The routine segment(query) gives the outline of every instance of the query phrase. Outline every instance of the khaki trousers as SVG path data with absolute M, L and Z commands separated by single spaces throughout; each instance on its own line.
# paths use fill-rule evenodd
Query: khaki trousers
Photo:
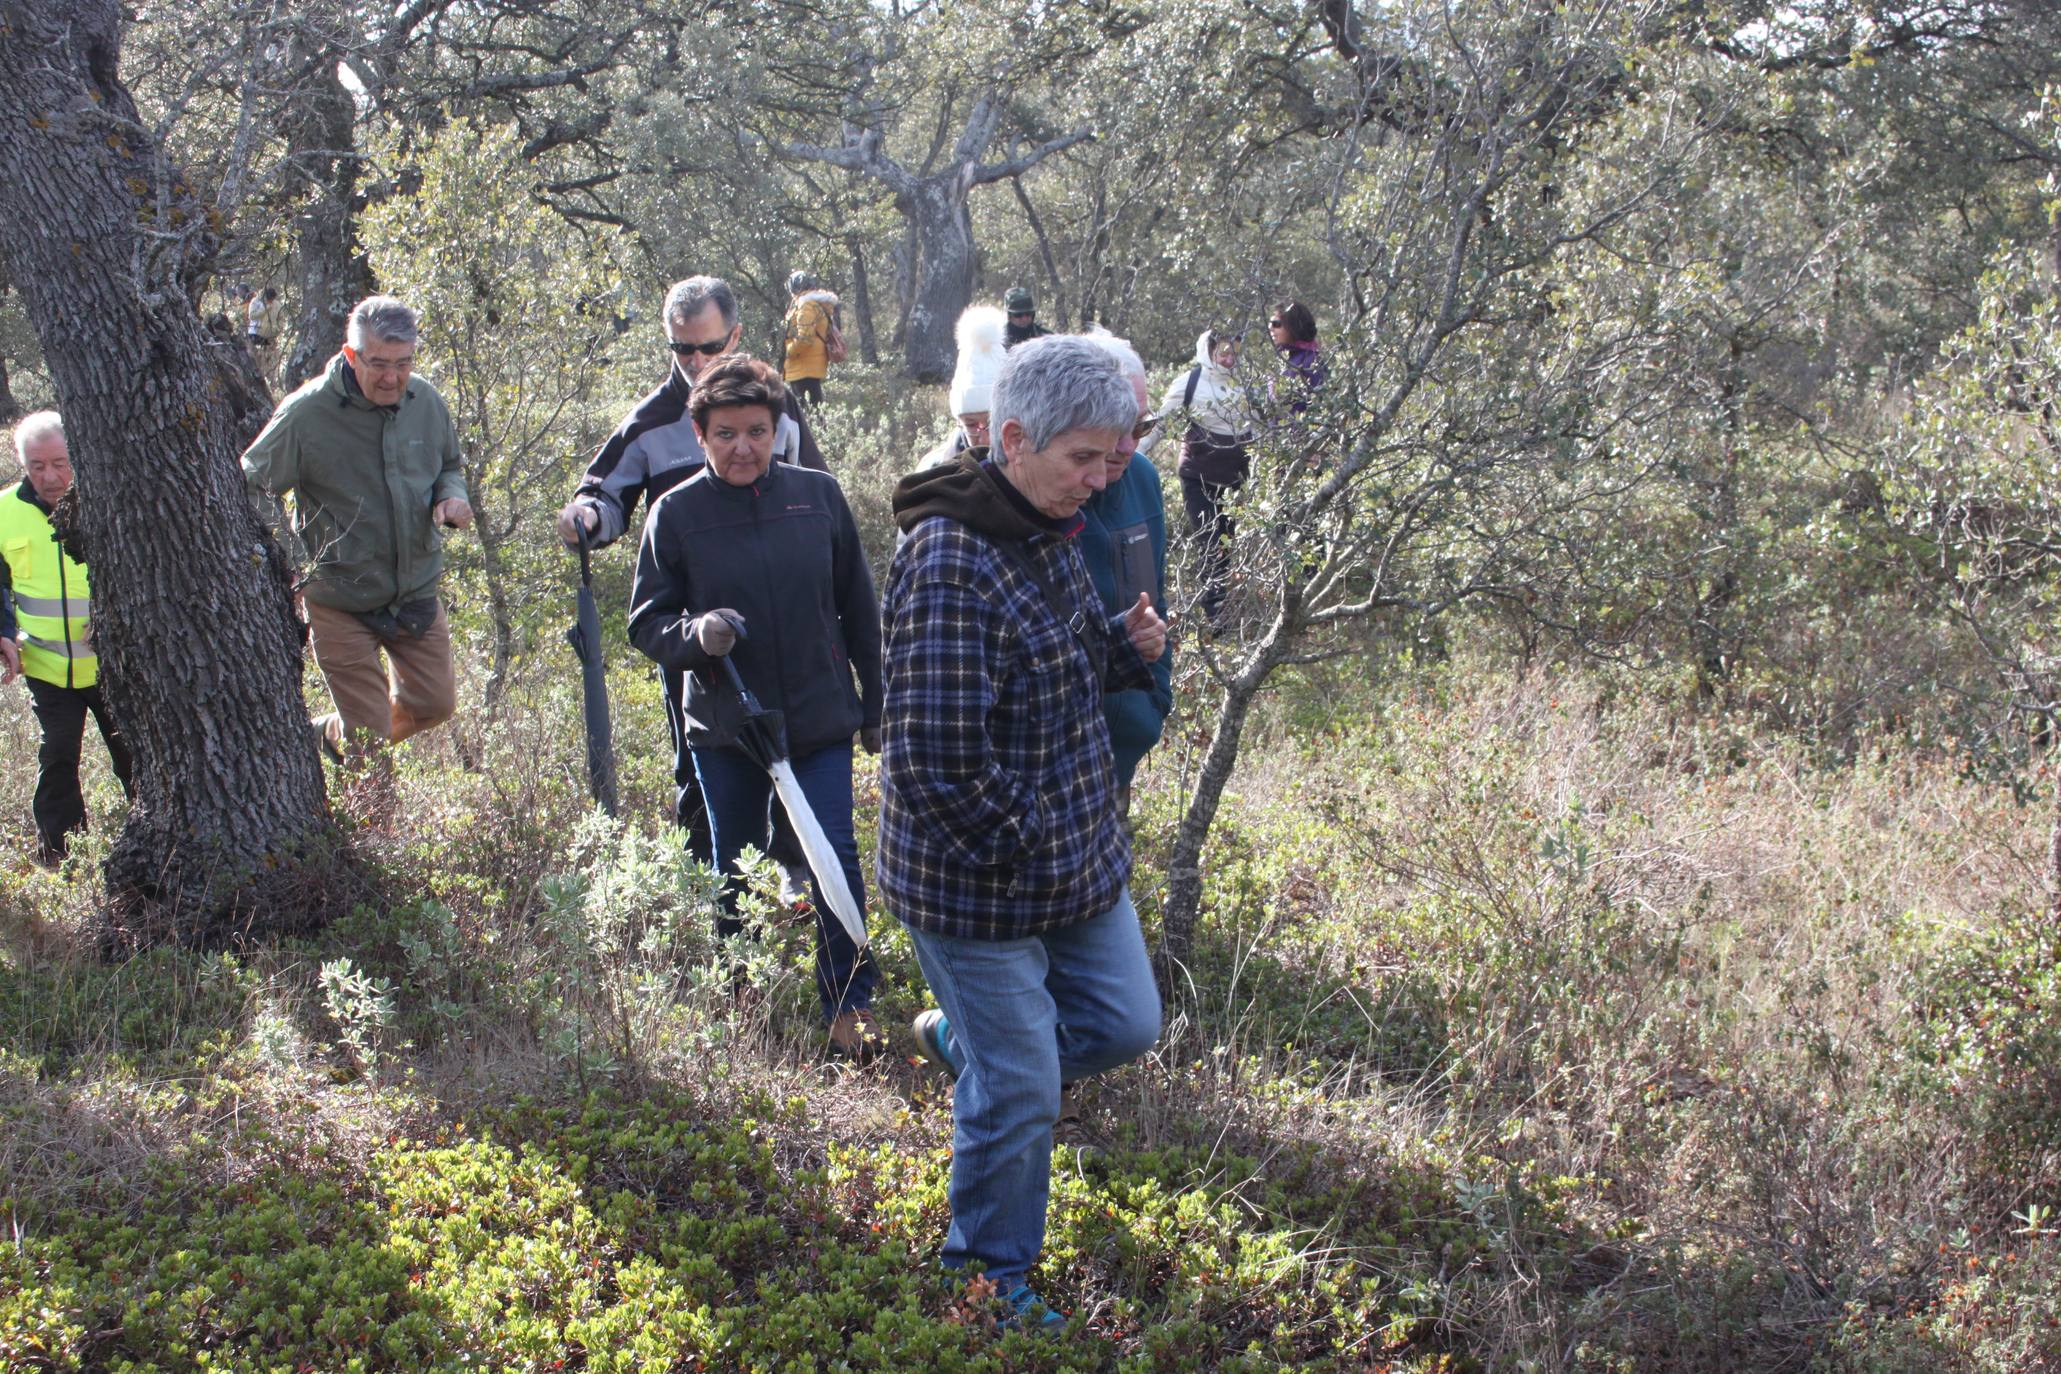
M 396 742 L 451 718 L 456 708 L 454 671 L 447 614 L 440 600 L 434 622 L 418 640 L 402 635 L 385 642 L 353 614 L 307 602 L 305 606 L 316 660 L 335 704 L 340 722 L 329 727 L 332 741 L 340 746 L 354 732 Z

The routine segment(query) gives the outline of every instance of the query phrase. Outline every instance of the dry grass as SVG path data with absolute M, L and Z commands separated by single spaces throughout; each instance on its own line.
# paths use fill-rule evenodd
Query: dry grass
M 1178 1183 L 1297 1243 L 1295 1287 L 1357 1274 L 1411 1295 L 1410 1340 L 1500 1368 L 1781 1369 L 1823 1358 L 1843 1316 L 1918 1302 L 1937 1285 L 1939 1247 L 1966 1231 L 1979 1246 L 2007 1220 L 1971 1188 L 1969 1119 L 1889 1082 L 1936 952 L 2041 904 L 2045 816 L 1959 764 L 1883 741 L 1836 769 L 1744 721 L 1692 719 L 1585 679 L 1524 683 L 1459 675 L 1362 716 L 1352 693 L 1327 689 L 1318 723 L 1282 714 L 1250 750 L 1211 852 L 1202 954 L 1170 999 L 1168 1032 L 1153 1057 L 1083 1093 L 1089 1153 L 1065 1158 L 1082 1187 L 1110 1160 L 1182 1158 Z M 858 1071 L 823 1056 L 800 931 L 773 931 L 756 960 L 754 995 L 739 1003 L 693 904 L 663 901 L 667 845 L 585 822 L 568 693 L 519 683 L 505 715 L 411 744 L 388 783 L 341 787 L 338 802 L 382 903 L 315 940 L 251 950 L 233 970 L 174 960 L 125 985 L 74 942 L 94 908 L 85 871 L 0 877 L 0 984 L 27 998 L 0 1071 L 0 1164 L 17 1224 L 166 1162 L 220 1180 L 285 1151 L 345 1172 L 389 1137 L 424 1137 L 522 1096 L 664 1087 L 718 1117 L 795 1103 L 777 1146 L 783 1170 L 819 1168 L 838 1144 L 936 1158 L 949 1146 L 948 1087 L 904 1056 Z M 321 963 L 344 955 L 393 982 L 401 1010 L 369 1067 L 345 1052 L 314 983 Z M 1179 813 L 1180 730 L 1140 777 L 1139 903 L 1151 919 L 1155 868 Z M 924 992 L 892 923 L 875 916 L 886 974 L 881 1020 L 898 1038 Z M 625 770 L 640 817 L 656 811 L 666 770 L 629 706 Z M 542 879 L 575 871 L 618 887 L 571 922 Z M 122 1019 L 146 980 L 157 1018 L 145 1033 Z M 25 811 L 25 777 L 0 777 L 0 813 Z

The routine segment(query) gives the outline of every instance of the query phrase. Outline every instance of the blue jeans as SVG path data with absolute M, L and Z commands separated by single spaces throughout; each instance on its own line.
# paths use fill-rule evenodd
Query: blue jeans
M 716 868 L 734 876 L 725 900 L 726 911 L 733 910 L 738 882 L 734 875 L 734 862 L 747 847 L 767 850 L 773 783 L 769 774 L 741 750 L 729 747 L 692 749 L 693 764 L 708 808 Z M 812 811 L 839 856 L 848 885 L 864 914 L 865 896 L 852 820 L 852 746 L 848 740 L 791 760 L 793 770 Z M 868 1007 L 878 974 L 870 957 L 856 946 L 828 905 L 811 873 L 817 931 L 816 952 L 817 985 L 826 1020 L 844 1011 Z M 742 922 L 727 914 L 718 924 L 719 933 L 728 937 L 742 931 Z
M 956 938 L 909 930 L 919 963 L 945 1015 L 962 1065 L 954 1096 L 954 1148 L 949 1189 L 952 1218 L 941 1261 L 949 1268 L 979 1260 L 1004 1293 L 1020 1282 L 1038 1256 L 1044 1238 L 1053 1138 L 1062 1085 L 1135 1060 L 1155 1043 L 1161 1026 L 1161 1004 L 1135 910 L 1127 891 L 1101 916 L 1035 936 L 1002 941 Z

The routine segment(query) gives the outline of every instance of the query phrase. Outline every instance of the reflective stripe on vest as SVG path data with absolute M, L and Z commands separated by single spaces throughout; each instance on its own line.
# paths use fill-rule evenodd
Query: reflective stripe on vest
M 92 645 L 89 610 L 90 592 L 86 566 L 66 554 L 43 511 L 21 498 L 19 488 L 0 490 L 0 554 L 6 557 L 21 646 L 22 670 L 27 676 L 59 686 L 85 688 L 97 682 L 97 659 Z
M 34 616 L 84 619 L 89 616 L 89 605 L 81 598 L 50 598 L 17 594 L 13 598 L 18 612 Z
M 45 640 L 33 635 L 24 633 L 21 637 L 21 643 L 60 657 L 71 659 L 89 659 L 95 656 L 89 644 L 73 645 Z

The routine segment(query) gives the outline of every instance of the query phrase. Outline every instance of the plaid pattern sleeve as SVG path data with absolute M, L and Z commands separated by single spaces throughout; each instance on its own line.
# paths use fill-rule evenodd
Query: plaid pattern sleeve
M 883 899 L 899 918 L 920 929 L 961 938 L 1015 939 L 1097 915 L 1114 902 L 1130 874 L 1130 851 L 1114 806 L 1114 766 L 1094 668 L 1072 633 L 1054 614 L 1038 587 L 982 536 L 941 517 L 919 524 L 894 557 L 886 593 L 881 828 L 877 872 Z M 1057 582 L 1088 589 L 1085 569 L 1071 544 L 1053 540 L 1034 552 Z

